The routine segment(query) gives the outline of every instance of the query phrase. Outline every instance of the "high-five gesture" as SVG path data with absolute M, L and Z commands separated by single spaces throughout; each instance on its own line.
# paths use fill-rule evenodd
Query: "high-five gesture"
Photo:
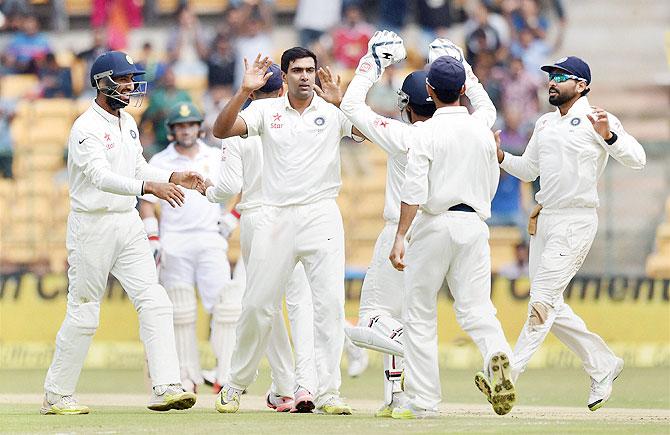
M 327 65 L 325 69 L 320 67 L 317 73 L 321 83 L 321 87 L 315 84 L 312 86 L 317 95 L 337 107 L 339 107 L 343 97 L 343 91 L 341 87 L 341 77 L 333 74 Z
M 447 38 L 438 38 L 429 44 L 429 65 L 436 59 L 445 55 L 450 56 L 460 61 L 464 66 L 466 74 L 466 81 L 465 83 L 466 89 L 471 88 L 480 81 L 478 79 L 475 75 L 470 64 L 466 61 L 462 48 L 457 45 Z
M 264 86 L 273 73 L 271 72 L 267 72 L 268 68 L 273 64 L 272 60 L 266 55 L 262 60 L 260 52 L 250 66 L 247 58 L 244 58 L 245 72 L 243 78 L 241 87 L 243 91 L 250 93 Z

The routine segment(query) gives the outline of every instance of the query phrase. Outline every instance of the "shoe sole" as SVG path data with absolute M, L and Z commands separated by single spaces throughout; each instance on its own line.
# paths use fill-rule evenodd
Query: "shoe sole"
M 375 417 L 380 418 L 392 418 L 392 410 L 388 408 L 386 408 L 386 409 L 378 411 L 375 413 Z
M 87 408 L 85 409 L 73 411 L 61 410 L 55 410 L 52 408 L 41 408 L 40 410 L 40 414 L 43 415 L 82 415 L 89 414 L 91 410 Z
M 293 402 L 284 403 L 284 404 L 277 406 L 271 403 L 269 399 L 269 395 L 266 395 L 266 406 L 271 409 L 275 410 L 277 412 L 289 412 L 293 407 Z
M 328 415 L 351 415 L 352 413 L 351 409 L 342 407 L 335 407 L 329 412 L 327 411 L 322 408 L 318 410 L 318 413 Z
M 489 403 L 491 403 L 491 392 L 492 394 L 491 386 L 488 380 L 483 372 L 478 372 L 475 376 L 474 381 L 476 386 L 484 395 Z
M 404 419 L 406 420 L 417 419 L 417 418 L 414 414 L 410 413 L 398 413 L 392 412 L 391 417 L 391 418 L 396 419 Z
M 604 406 L 611 396 L 611 392 L 610 390 L 610 395 L 606 398 L 600 400 L 588 405 L 589 410 L 591 411 L 595 411 L 599 409 Z M 614 378 L 612 382 L 613 382 L 620 376 L 622 372 L 624 367 L 622 366 L 621 368 Z
M 148 406 L 148 409 L 155 411 L 168 411 L 173 409 L 178 410 L 184 410 L 193 407 L 196 402 L 196 395 L 192 393 L 188 392 L 184 392 L 184 393 L 174 396 L 169 399 L 165 402 L 157 404 L 152 404 Z
M 289 412 L 292 413 L 312 413 L 315 408 L 315 404 L 312 400 L 306 399 L 307 400 L 303 400 L 296 402 Z
M 510 365 L 508 356 L 502 352 L 498 352 L 491 357 L 490 367 L 492 372 L 491 393 L 491 403 L 496 414 L 500 415 L 504 415 L 510 412 L 513 407 L 516 400 L 515 388 L 511 380 L 510 371 Z

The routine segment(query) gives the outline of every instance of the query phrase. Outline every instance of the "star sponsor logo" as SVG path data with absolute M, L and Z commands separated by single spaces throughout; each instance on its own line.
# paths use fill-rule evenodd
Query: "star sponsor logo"
M 359 66 L 359 71 L 363 73 L 367 72 L 368 71 L 372 68 L 372 64 L 370 62 L 366 61 Z
M 279 129 L 283 127 L 283 125 L 281 122 L 282 115 L 278 113 L 275 113 L 276 114 L 272 115 L 273 118 L 273 122 L 271 122 L 270 127 L 272 129 Z
M 377 118 L 373 123 L 374 126 L 377 127 L 385 128 L 387 127 L 389 123 L 386 119 L 382 118 Z
M 112 149 L 115 146 L 111 139 L 111 135 L 109 133 L 105 133 L 104 135 L 105 147 L 108 150 Z

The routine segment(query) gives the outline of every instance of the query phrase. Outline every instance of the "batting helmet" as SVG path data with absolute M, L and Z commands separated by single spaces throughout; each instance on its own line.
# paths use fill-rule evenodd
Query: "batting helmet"
M 402 86 L 398 93 L 398 108 L 402 111 L 408 105 L 412 107 L 413 111 L 422 116 L 432 116 L 436 109 L 435 103 L 430 97 L 426 89 L 426 83 L 427 73 L 422 70 L 411 72 L 404 80 Z
M 125 53 L 118 51 L 109 51 L 98 56 L 91 67 L 90 76 L 90 81 L 92 86 L 98 88 L 97 83 L 99 79 L 106 77 L 112 78 L 129 75 L 135 76 L 145 74 L 145 71 L 138 68 L 131 57 Z

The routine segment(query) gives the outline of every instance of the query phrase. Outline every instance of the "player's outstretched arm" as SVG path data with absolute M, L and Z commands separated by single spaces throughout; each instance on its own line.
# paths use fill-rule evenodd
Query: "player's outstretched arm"
M 383 31 L 377 31 L 370 40 L 367 54 L 361 58 L 353 79 L 344 94 L 340 108 L 358 131 L 371 141 L 379 145 L 389 154 L 406 153 L 406 145 L 410 139 L 412 127 L 396 120 L 384 117 L 376 113 L 366 104 L 365 100 L 369 90 L 382 74 L 388 65 L 399 62 L 405 57 L 406 53 L 402 39 L 393 32 Z M 378 76 L 375 58 L 383 60 Z
M 488 94 L 474 73 L 470 65 L 465 58 L 462 48 L 446 38 L 438 38 L 429 44 L 429 63 L 442 56 L 448 55 L 458 60 L 463 64 L 466 74 L 466 80 L 465 84 L 466 90 L 466 95 L 472 104 L 474 111 L 472 115 L 484 121 L 489 128 L 494 125 L 497 116 L 496 109 Z
M 244 120 L 238 115 L 242 107 L 252 92 L 262 87 L 273 73 L 266 70 L 272 65 L 272 61 L 266 55 L 262 60 L 260 52 L 254 61 L 250 65 L 246 58 L 244 59 L 245 71 L 240 89 L 235 94 L 218 115 L 213 126 L 212 131 L 214 136 L 221 139 L 233 136 L 243 136 L 247 134 L 247 126 Z
M 198 172 L 192 171 L 183 171 L 181 172 L 173 172 L 169 178 L 169 182 L 170 182 L 188 189 L 199 190 L 204 189 L 204 178 Z
M 143 183 L 142 194 L 151 194 L 168 202 L 173 208 L 177 206 L 182 206 L 184 202 L 185 196 L 182 190 L 174 183 L 164 183 L 147 181 Z

